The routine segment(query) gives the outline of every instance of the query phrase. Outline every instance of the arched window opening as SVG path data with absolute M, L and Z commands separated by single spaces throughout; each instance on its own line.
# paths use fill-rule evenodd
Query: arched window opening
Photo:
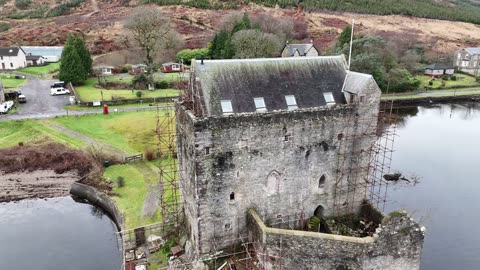
M 320 178 L 318 183 L 318 187 L 321 188 L 323 188 L 325 184 L 326 180 L 326 177 L 324 173 Z

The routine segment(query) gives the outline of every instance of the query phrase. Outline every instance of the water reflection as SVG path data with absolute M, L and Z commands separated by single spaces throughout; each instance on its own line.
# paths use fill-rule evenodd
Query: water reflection
M 77 270 L 94 269 L 117 270 L 121 268 L 121 257 L 115 232 L 116 228 L 114 223 L 109 218 L 96 208 L 87 204 L 75 203 L 71 197 L 42 200 L 27 200 L 14 203 L 6 203 L 0 204 L 0 269 L 22 270 L 26 269 L 47 270 Z
M 478 198 L 480 194 L 480 186 L 477 170 L 480 147 L 478 140 L 480 133 L 480 105 L 475 102 L 465 104 L 453 104 L 410 108 L 406 110 L 400 110 L 402 117 L 398 127 L 392 164 L 392 170 L 421 177 L 419 183 L 412 185 L 405 182 L 400 182 L 390 187 L 389 202 L 386 207 L 387 212 L 400 208 L 408 209 L 421 222 L 427 226 L 427 231 L 422 262 L 422 269 L 429 270 L 448 270 L 452 269 L 473 270 L 479 269 L 480 261 L 480 236 L 476 230 L 476 225 L 480 223 L 480 213 L 478 207 Z

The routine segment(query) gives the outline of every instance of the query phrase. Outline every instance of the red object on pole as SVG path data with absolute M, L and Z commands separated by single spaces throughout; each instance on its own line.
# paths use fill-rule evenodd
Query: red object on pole
M 108 110 L 108 105 L 106 104 L 104 104 L 103 111 L 104 114 L 107 115 L 108 115 L 109 111 Z

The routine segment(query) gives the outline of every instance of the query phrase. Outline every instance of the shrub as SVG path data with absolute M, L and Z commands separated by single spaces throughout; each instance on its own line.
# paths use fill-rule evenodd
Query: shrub
M 125 185 L 125 180 L 123 176 L 118 176 L 117 179 L 117 186 L 120 187 L 124 187 Z
M 442 76 L 442 80 L 446 81 L 450 78 L 448 76 Z
M 149 79 L 146 74 L 142 73 L 139 74 L 133 77 L 132 82 L 134 88 L 139 89 L 146 89 L 149 83 Z
M 20 146 L 24 146 L 24 142 L 20 142 L 19 141 L 18 146 L 22 147 Z
M 433 80 L 431 80 L 427 83 L 431 86 L 433 85 Z
M 131 68 L 131 66 L 126 65 L 122 67 L 120 71 L 122 73 L 128 73 Z
M 0 22 L 0 32 L 8 31 L 10 28 L 10 24 L 5 22 Z
M 144 154 L 145 154 L 145 158 L 149 161 L 151 161 L 155 159 L 155 154 L 154 152 L 150 150 L 146 150 Z
M 20 9 L 23 9 L 28 7 L 32 2 L 31 0 L 16 0 L 15 2 L 15 6 Z
M 142 91 L 137 91 L 136 94 L 137 97 L 140 98 L 142 97 L 143 93 Z
M 446 85 L 446 82 L 447 81 L 443 80 L 441 82 L 441 86 L 443 89 Z
M 165 89 L 169 88 L 169 83 L 166 81 L 162 81 L 164 80 L 156 82 L 155 83 L 155 88 L 160 89 Z
M 457 79 L 458 78 L 454 75 L 453 75 L 449 78 L 453 81 L 456 81 Z

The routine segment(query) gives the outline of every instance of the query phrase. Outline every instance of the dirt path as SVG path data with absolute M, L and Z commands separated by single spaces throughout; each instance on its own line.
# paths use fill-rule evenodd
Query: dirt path
M 160 193 L 163 188 L 163 183 L 158 181 L 159 177 L 158 173 L 148 164 L 144 162 L 135 163 L 137 169 L 141 172 L 145 179 L 148 191 L 147 195 L 144 201 L 142 213 L 143 217 L 148 216 L 150 217 L 154 215 L 158 208 L 160 204 Z
M 46 198 L 68 196 L 72 183 L 80 179 L 77 174 L 72 172 L 68 172 L 61 174 L 56 173 L 52 170 L 41 170 L 43 171 L 25 172 L 21 172 L 6 174 L 0 173 L 0 202 L 18 201 L 23 199 Z
M 130 154 L 122 150 L 107 144 L 100 142 L 93 138 L 78 132 L 74 131 L 63 126 L 59 124 L 53 123 L 48 124 L 49 127 L 65 134 L 69 136 L 83 141 L 89 146 L 91 146 L 98 150 L 102 151 L 106 151 L 107 153 L 118 157 L 123 161 L 126 156 L 130 156 Z

